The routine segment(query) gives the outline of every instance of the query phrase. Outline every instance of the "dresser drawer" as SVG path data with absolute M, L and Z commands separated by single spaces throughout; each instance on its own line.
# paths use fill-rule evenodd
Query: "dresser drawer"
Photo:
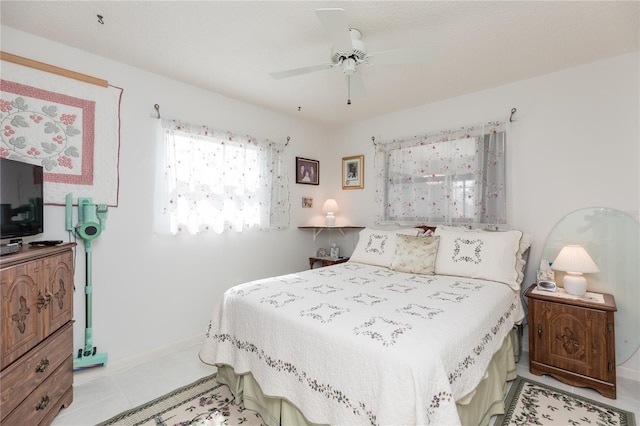
M 68 357 L 72 356 L 73 338 L 72 321 L 68 323 L 46 339 L 39 345 L 28 353 L 18 362 L 14 363 L 0 373 L 2 416 L 10 413 L 30 394 L 32 390 L 39 386 L 50 376 L 54 373 L 59 366 L 65 362 L 69 364 L 65 367 L 72 370 L 72 361 L 68 361 Z
M 73 382 L 73 359 L 70 354 L 52 374 L 31 393 L 27 397 L 17 408 L 1 421 L 3 426 L 10 426 L 37 425 L 53 411 L 58 412 L 60 408 L 60 402 L 63 396 L 72 388 Z

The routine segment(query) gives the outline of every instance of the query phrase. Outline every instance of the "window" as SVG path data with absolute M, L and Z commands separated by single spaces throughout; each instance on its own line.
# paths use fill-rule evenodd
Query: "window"
M 504 122 L 493 122 L 483 125 L 466 127 L 458 130 L 441 132 L 377 144 L 375 161 L 376 177 L 376 219 L 377 223 L 412 224 L 467 224 L 499 226 L 506 224 L 505 163 L 506 126 Z
M 289 214 L 288 186 L 286 177 L 281 174 L 282 151 L 284 146 L 273 142 L 211 129 L 170 120 L 161 120 L 163 149 L 160 155 L 156 189 L 156 213 L 155 228 L 158 233 L 196 233 L 211 232 L 219 233 L 229 230 L 241 231 L 251 229 L 283 228 L 288 226 Z

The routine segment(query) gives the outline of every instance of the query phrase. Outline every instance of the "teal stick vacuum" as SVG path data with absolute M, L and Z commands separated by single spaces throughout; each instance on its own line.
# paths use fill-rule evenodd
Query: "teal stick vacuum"
M 93 292 L 92 277 L 92 241 L 100 236 L 105 227 L 107 215 L 107 206 L 103 204 L 94 205 L 91 198 L 78 198 L 78 224 L 73 226 L 73 197 L 70 192 L 66 197 L 66 213 L 65 224 L 66 230 L 72 232 L 75 237 L 83 240 L 85 249 L 86 270 L 85 279 L 85 347 L 78 350 L 78 356 L 73 359 L 73 371 L 89 368 L 106 366 L 108 354 L 104 353 L 97 353 L 97 347 L 93 346 L 92 307 L 92 296 Z

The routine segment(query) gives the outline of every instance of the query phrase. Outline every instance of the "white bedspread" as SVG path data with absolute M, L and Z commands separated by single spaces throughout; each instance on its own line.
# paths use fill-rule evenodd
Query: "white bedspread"
M 519 295 L 506 285 L 495 282 L 449 276 L 416 275 L 396 272 L 386 268 L 348 262 L 342 264 L 238 285 L 228 290 L 214 312 L 200 356 L 205 363 L 231 365 L 237 373 L 251 372 L 266 395 L 285 398 L 298 407 L 310 422 L 336 425 L 355 424 L 425 424 L 450 425 L 459 424 L 455 402 L 473 390 L 480 381 L 492 357 L 514 325 L 524 317 Z

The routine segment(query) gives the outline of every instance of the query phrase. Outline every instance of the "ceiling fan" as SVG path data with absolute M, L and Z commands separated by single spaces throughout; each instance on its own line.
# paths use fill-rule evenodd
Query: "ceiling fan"
M 340 68 L 346 77 L 348 93 L 347 105 L 351 105 L 351 95 L 364 97 L 366 93 L 361 76 L 358 72 L 358 67 L 363 64 L 371 65 L 386 64 L 414 64 L 427 62 L 433 58 L 433 53 L 432 49 L 408 48 L 368 53 L 366 46 L 362 40 L 362 33 L 357 29 L 349 27 L 344 9 L 338 8 L 325 8 L 316 10 L 316 14 L 332 44 L 332 49 L 330 57 L 331 62 L 327 63 L 270 73 L 273 78 L 278 79 L 287 78 L 318 71 L 334 68 Z

